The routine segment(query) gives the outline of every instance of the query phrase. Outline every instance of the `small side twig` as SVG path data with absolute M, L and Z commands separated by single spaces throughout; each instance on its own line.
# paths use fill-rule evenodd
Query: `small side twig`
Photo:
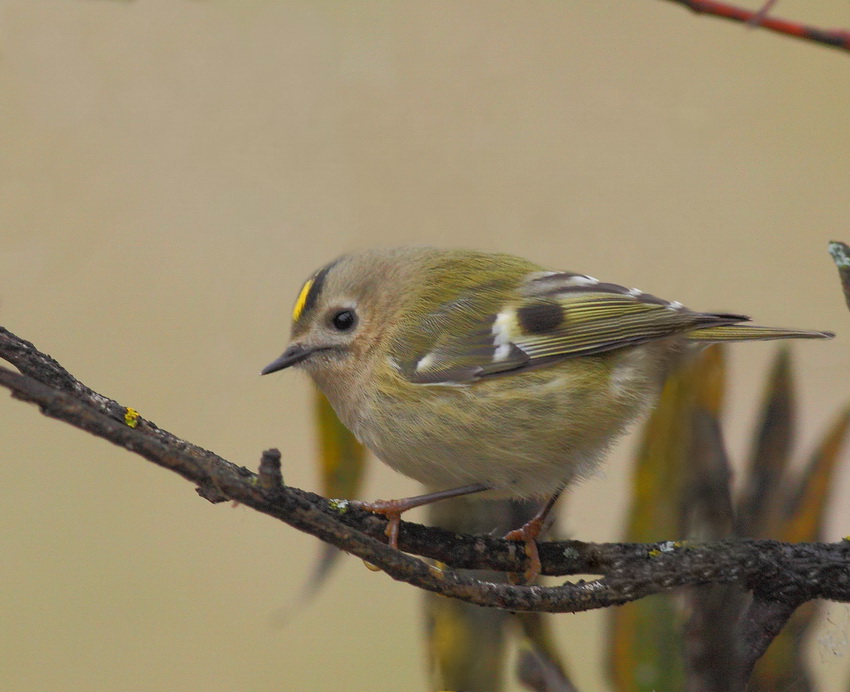
M 740 675 L 740 685 L 742 689 L 749 678 L 757 661 L 764 653 L 770 644 L 783 628 L 801 602 L 792 601 L 774 600 L 762 594 L 756 594 L 741 619 L 737 641 L 741 643 L 742 649 L 739 653 L 741 662 Z

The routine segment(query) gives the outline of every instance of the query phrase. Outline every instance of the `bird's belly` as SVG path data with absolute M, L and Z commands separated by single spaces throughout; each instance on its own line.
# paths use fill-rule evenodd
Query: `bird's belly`
M 581 461 L 573 461 L 567 456 L 550 459 L 537 458 L 533 460 L 522 454 L 511 455 L 508 449 L 493 455 L 479 451 L 471 456 L 465 448 L 454 449 L 449 446 L 433 446 L 425 451 L 412 457 L 405 454 L 397 454 L 394 449 L 374 450 L 378 456 L 394 469 L 421 482 L 432 490 L 440 490 L 472 484 L 483 483 L 494 488 L 488 495 L 493 499 L 507 497 L 542 497 L 550 494 L 560 487 L 569 484 L 578 475 L 587 475 L 595 466 L 596 457 L 586 457 Z
M 593 472 L 610 444 L 639 414 L 654 388 L 638 368 L 634 373 L 620 361 L 603 361 L 611 386 L 599 387 L 597 378 L 590 381 L 573 378 L 569 367 L 524 374 L 521 388 L 509 377 L 480 382 L 466 387 L 414 387 L 415 402 L 407 391 L 402 406 L 400 397 L 382 394 L 358 425 L 358 434 L 379 458 L 393 468 L 437 490 L 480 482 L 493 486 L 492 496 L 534 497 L 547 495 L 562 486 Z

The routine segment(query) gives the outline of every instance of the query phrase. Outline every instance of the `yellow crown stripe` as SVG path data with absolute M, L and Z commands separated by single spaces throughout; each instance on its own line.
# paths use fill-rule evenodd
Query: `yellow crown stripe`
M 293 321 L 298 321 L 304 309 L 310 292 L 315 282 L 315 277 L 312 277 L 306 281 L 301 290 L 295 303 L 293 310 Z

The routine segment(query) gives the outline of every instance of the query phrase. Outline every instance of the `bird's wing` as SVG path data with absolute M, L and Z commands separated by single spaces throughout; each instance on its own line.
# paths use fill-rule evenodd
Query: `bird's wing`
M 573 357 L 594 355 L 698 329 L 735 324 L 749 319 L 743 315 L 696 313 L 675 302 L 666 301 L 637 290 L 599 281 L 580 274 L 540 272 L 526 279 L 508 301 L 468 294 L 446 304 L 423 320 L 421 331 L 438 336 L 422 343 L 419 350 L 397 364 L 402 374 L 414 383 L 437 385 L 463 385 L 488 377 L 520 372 Z

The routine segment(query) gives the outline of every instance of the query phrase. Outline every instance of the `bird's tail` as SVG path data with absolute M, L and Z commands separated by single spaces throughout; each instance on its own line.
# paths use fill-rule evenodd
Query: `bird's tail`
M 833 338 L 835 334 L 830 332 L 767 327 L 744 324 L 733 324 L 729 325 L 721 325 L 689 331 L 684 335 L 687 339 L 700 342 L 724 342 L 758 340 L 789 339 L 793 338 L 810 339 Z

